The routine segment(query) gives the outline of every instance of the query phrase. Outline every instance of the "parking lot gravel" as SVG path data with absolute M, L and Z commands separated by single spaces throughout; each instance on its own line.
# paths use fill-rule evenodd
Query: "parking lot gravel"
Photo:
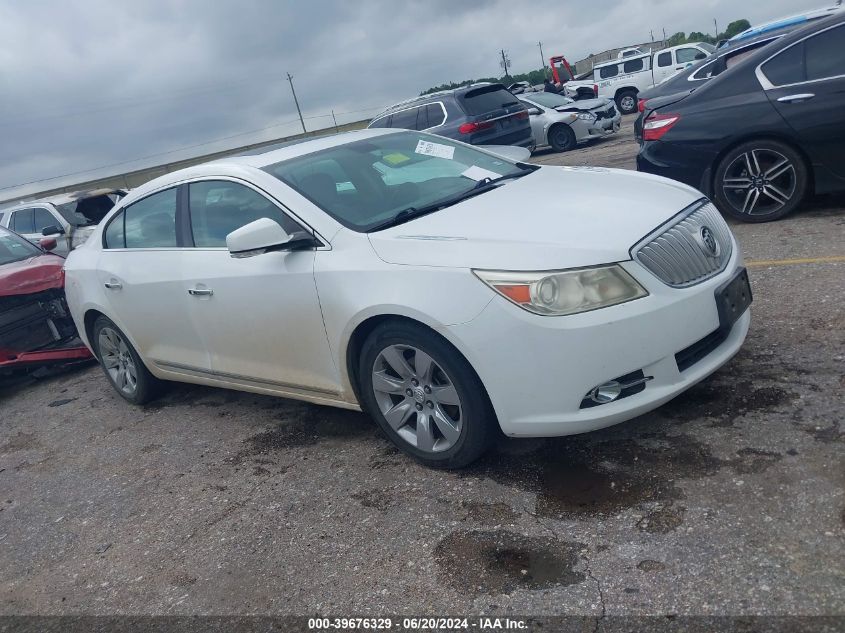
M 414 614 L 485 613 L 493 615 L 583 614 L 596 616 L 657 614 L 774 615 L 845 615 L 845 198 L 819 198 L 783 222 L 732 226 L 745 252 L 755 298 L 751 331 L 742 352 L 719 372 L 653 413 L 597 433 L 550 440 L 501 440 L 493 454 L 463 472 L 424 469 L 394 449 L 365 415 L 287 400 L 185 385 L 172 385 L 160 400 L 138 409 L 117 397 L 96 366 L 85 366 L 38 379 L 7 381 L 0 389 L 0 614 Z M 619 135 L 565 154 L 539 152 L 536 163 L 632 168 L 636 148 L 628 116 Z

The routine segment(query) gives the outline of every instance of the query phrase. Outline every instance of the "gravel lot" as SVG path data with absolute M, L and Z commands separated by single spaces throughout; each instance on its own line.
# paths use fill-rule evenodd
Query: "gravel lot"
M 143 408 L 131 408 L 114 393 L 96 366 L 0 385 L 0 614 L 459 614 L 759 614 L 845 615 L 845 425 L 843 421 L 845 377 L 845 198 L 812 200 L 802 212 L 775 224 L 734 226 L 748 261 L 755 298 L 751 331 L 743 351 L 721 371 L 656 412 L 601 432 L 553 440 L 503 440 L 495 453 L 463 473 L 426 470 L 397 452 L 364 415 L 262 396 L 174 384 L 162 400 Z M 629 116 L 618 136 L 566 154 L 540 153 L 537 163 L 633 167 L 636 149 Z

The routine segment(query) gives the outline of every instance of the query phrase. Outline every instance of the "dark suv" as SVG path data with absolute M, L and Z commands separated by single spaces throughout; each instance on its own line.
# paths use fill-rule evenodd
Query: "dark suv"
M 534 144 L 527 108 L 500 84 L 482 84 L 429 94 L 393 105 L 380 114 L 369 124 L 368 128 L 396 128 L 427 131 L 438 135 L 476 145 L 515 145 L 531 148 Z

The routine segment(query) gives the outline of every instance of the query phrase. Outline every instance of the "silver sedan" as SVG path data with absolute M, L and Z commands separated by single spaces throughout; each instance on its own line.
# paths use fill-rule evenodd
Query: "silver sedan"
M 518 97 L 529 109 L 531 129 L 537 146 L 550 145 L 555 151 L 566 151 L 590 140 L 614 134 L 620 129 L 621 115 L 611 99 L 601 98 L 576 101 L 564 96 L 549 92 L 522 93 Z

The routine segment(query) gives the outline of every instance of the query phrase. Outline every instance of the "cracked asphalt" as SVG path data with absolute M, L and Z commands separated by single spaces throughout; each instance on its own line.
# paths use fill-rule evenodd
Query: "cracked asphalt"
M 653 413 L 600 432 L 551 440 L 502 440 L 493 454 L 461 473 L 427 470 L 397 452 L 363 414 L 268 397 L 174 384 L 158 402 L 136 409 L 115 395 L 96 365 L 3 384 L 0 396 L 0 614 L 322 614 L 345 615 L 484 613 L 494 615 L 845 615 L 845 398 L 845 198 L 819 198 L 780 223 L 732 226 L 744 249 L 755 297 L 751 330 L 742 352 L 718 373 Z M 619 136 L 564 155 L 542 152 L 537 162 L 632 167 L 635 150 L 629 118 Z M 782 263 L 788 259 L 812 259 L 811 263 Z

